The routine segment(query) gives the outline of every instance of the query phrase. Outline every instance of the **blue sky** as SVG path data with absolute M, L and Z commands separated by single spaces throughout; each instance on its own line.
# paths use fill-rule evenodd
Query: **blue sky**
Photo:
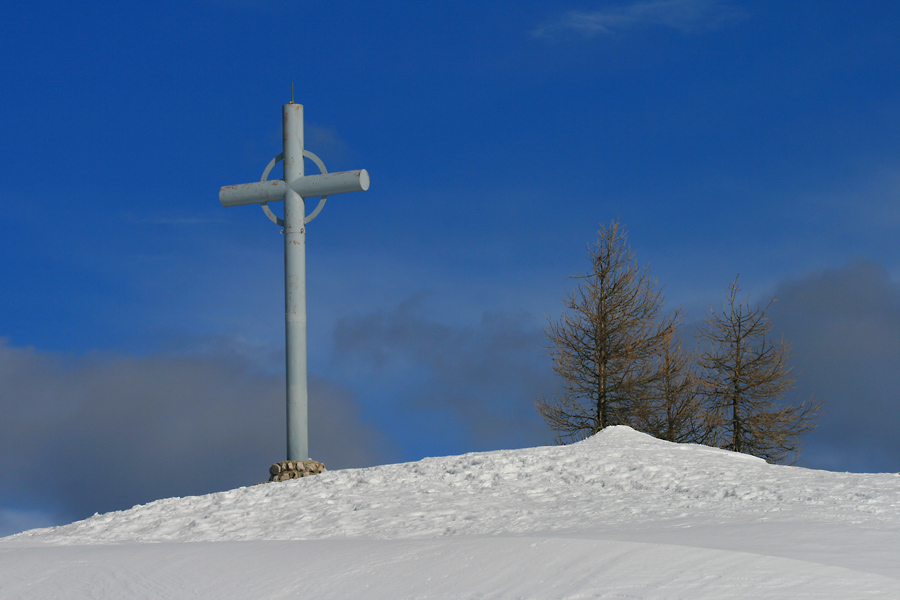
M 257 206 L 221 208 L 218 187 L 255 180 L 280 148 L 281 106 L 294 97 L 305 106 L 306 144 L 333 171 L 367 168 L 373 181 L 369 192 L 334 197 L 308 231 L 312 455 L 334 469 L 552 441 L 533 409 L 534 398 L 557 389 L 543 346 L 542 327 L 555 315 L 600 223 L 621 218 L 639 262 L 649 265 L 666 294 L 667 309 L 684 308 L 686 338 L 707 307 L 719 306 L 736 274 L 752 300 L 778 298 L 771 317 L 793 346 L 798 398 L 824 398 L 827 410 L 800 457 L 804 466 L 853 471 L 898 471 L 900 355 L 900 4 L 885 2 L 755 2 L 695 0 L 592 2 L 274 2 L 193 0 L 119 3 L 23 3 L 8 7 L 0 24 L 2 135 L 0 221 L 0 533 L 69 520 L 170 495 L 204 493 L 260 480 L 284 448 L 282 237 Z

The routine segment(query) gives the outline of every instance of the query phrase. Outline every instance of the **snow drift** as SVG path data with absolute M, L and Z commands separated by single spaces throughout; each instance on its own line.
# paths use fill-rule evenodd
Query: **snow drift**
M 768 464 L 757 458 L 701 446 L 670 444 L 623 427 L 612 427 L 576 445 L 466 454 L 370 468 L 330 472 L 312 477 L 194 497 L 162 500 L 60 527 L 28 531 L 0 541 L 0 598 L 28 597 L 27 592 L 53 593 L 83 579 L 85 594 L 105 598 L 123 594 L 147 597 L 288 597 L 304 592 L 316 597 L 542 598 L 609 597 L 665 598 L 788 597 L 799 598 L 900 597 L 900 476 L 836 473 Z M 216 576 L 199 585 L 196 573 Z M 96 585 L 110 591 L 108 596 L 96 593 Z

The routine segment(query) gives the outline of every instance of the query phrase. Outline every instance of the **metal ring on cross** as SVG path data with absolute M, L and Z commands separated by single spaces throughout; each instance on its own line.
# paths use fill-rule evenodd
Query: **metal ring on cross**
M 320 158 L 311 152 L 303 149 L 303 156 L 313 161 L 317 166 L 322 174 L 326 174 L 327 170 Z M 308 216 L 304 216 L 304 225 L 310 222 L 320 213 L 324 206 L 328 196 L 323 195 L 314 211 Z M 261 205 L 264 212 L 272 222 L 280 226 L 285 226 L 284 220 L 276 216 L 267 205 L 267 202 L 262 202 Z M 276 164 L 283 159 L 283 153 L 280 153 L 270 162 L 262 174 L 261 181 L 266 181 L 269 174 Z

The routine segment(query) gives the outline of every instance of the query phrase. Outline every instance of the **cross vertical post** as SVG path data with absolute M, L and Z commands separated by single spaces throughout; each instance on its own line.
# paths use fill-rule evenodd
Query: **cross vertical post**
M 285 305 L 287 460 L 309 460 L 308 435 L 307 336 L 305 253 L 305 201 L 290 185 L 304 176 L 303 141 L 303 105 L 291 103 L 283 106 L 283 164 L 284 180 L 287 185 L 284 198 Z
M 226 207 L 259 203 L 270 220 L 283 227 L 285 272 L 285 320 L 287 461 L 309 461 L 308 426 L 307 336 L 305 259 L 306 225 L 320 213 L 329 195 L 368 190 L 370 177 L 365 169 L 333 173 L 328 173 L 321 159 L 304 148 L 303 105 L 293 103 L 293 98 L 290 104 L 283 105 L 283 153 L 272 159 L 258 182 L 221 187 L 219 194 L 220 203 Z M 270 171 L 281 159 L 283 163 L 283 180 L 266 180 Z M 284 219 L 276 217 L 268 207 L 267 202 L 284 201 Z M 306 176 L 304 170 L 304 157 L 312 160 L 321 171 L 320 175 Z M 310 214 L 306 215 L 305 198 L 320 196 L 319 203 Z

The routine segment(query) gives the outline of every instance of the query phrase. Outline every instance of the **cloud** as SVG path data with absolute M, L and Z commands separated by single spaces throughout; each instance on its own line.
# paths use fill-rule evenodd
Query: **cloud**
M 173 217 L 169 218 L 163 217 L 134 217 L 129 215 L 124 217 L 128 220 L 139 223 L 151 225 L 158 225 L 178 227 L 188 227 L 197 225 L 218 224 L 224 223 L 227 221 L 221 216 L 215 218 L 197 217 Z
M 0 507 L 0 537 L 2 537 L 30 529 L 53 526 L 59 522 L 57 520 L 51 512 L 42 510 L 8 508 Z
M 392 389 L 403 409 L 447 415 L 439 428 L 445 433 L 451 425 L 460 432 L 465 450 L 518 447 L 550 443 L 552 437 L 534 409 L 534 400 L 542 393 L 551 392 L 556 384 L 542 347 L 544 336 L 536 320 L 526 314 L 484 313 L 477 326 L 448 326 L 426 315 L 426 299 L 420 296 L 402 303 L 394 309 L 342 319 L 335 328 L 335 355 L 341 358 L 343 371 L 348 377 L 370 382 L 372 386 Z
M 304 147 L 324 160 L 327 169 L 333 170 L 334 166 L 329 166 L 327 159 L 346 161 L 352 158 L 354 154 L 347 143 L 342 139 L 335 129 L 313 123 L 307 123 L 304 128 Z M 317 167 L 306 167 L 314 169 L 307 174 L 313 174 L 317 172 Z
M 827 401 L 818 429 L 806 437 L 806 446 L 801 459 L 807 464 L 827 469 L 893 471 L 900 471 L 900 446 L 895 442 L 900 425 L 900 305 L 900 287 L 891 281 L 884 267 L 876 263 L 859 260 L 838 269 L 827 270 L 782 283 L 777 290 L 778 300 L 769 312 L 775 324 L 792 344 L 794 355 L 792 362 L 798 371 L 797 390 Z
M 593 11 L 571 10 L 537 28 L 534 33 L 536 37 L 553 37 L 563 32 L 574 31 L 587 36 L 618 34 L 630 30 L 649 27 L 660 27 L 677 30 L 687 34 L 719 28 L 744 17 L 744 13 L 727 2 L 720 0 L 643 0 L 624 5 L 605 8 Z
M 0 506 L 5 506 L 7 525 L 14 506 L 46 511 L 69 520 L 167 497 L 201 494 L 265 481 L 269 464 L 284 458 L 284 375 L 267 374 L 231 358 L 213 355 L 189 357 L 143 356 L 93 356 L 75 359 L 14 347 L 0 340 L 0 468 Z M 392 460 L 395 454 L 387 440 L 362 420 L 351 393 L 317 378 L 310 379 L 310 446 L 312 455 L 332 469 L 376 464 Z

